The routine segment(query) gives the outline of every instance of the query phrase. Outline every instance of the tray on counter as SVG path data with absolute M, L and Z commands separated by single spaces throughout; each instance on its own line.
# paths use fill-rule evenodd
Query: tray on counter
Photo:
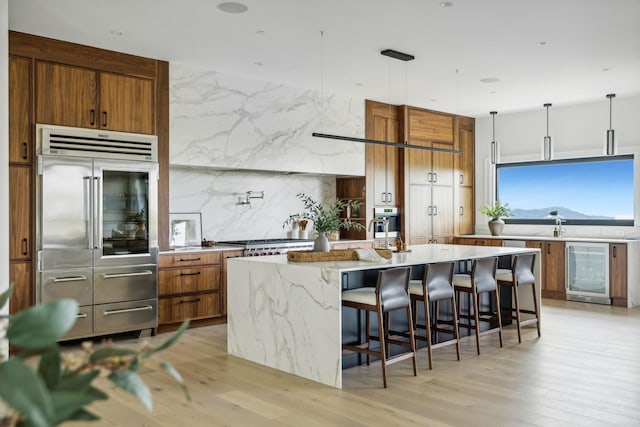
M 287 260 L 294 262 L 315 262 L 338 261 L 346 261 L 359 260 L 356 251 L 352 249 L 342 249 L 340 250 L 332 250 L 328 252 L 300 251 L 291 251 L 287 252 Z M 392 251 L 389 249 L 375 249 L 379 256 L 389 260 L 392 256 Z

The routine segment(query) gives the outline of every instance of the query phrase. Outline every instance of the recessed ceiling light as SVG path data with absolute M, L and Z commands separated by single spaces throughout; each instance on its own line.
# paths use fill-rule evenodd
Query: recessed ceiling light
M 549 43 L 545 41 L 539 41 L 538 43 L 537 41 L 537 46 L 540 47 L 546 46 Z
M 256 61 L 255 60 L 254 65 L 259 66 L 263 66 L 263 63 L 258 61 Z
M 429 101 L 431 102 L 435 102 L 438 100 L 435 98 L 430 98 Z
M 494 90 L 489 91 L 490 94 L 494 94 L 497 92 Z
M 499 82 L 499 80 L 498 78 L 490 77 L 488 78 L 486 78 L 480 79 L 480 82 L 485 83 L 494 83 Z
M 603 68 L 602 70 L 603 72 L 607 72 L 610 71 L 610 68 Z
M 227 13 L 236 14 L 248 12 L 248 8 L 245 4 L 237 2 L 225 2 L 217 4 L 217 8 L 223 12 Z
M 258 30 L 257 29 L 256 34 L 261 35 L 265 34 L 265 31 L 263 30 Z
M 452 7 L 453 5 L 453 3 L 448 1 L 444 1 L 439 4 L 441 8 L 442 7 Z
M 355 86 L 361 87 L 364 85 L 362 83 L 358 82 L 359 83 L 355 83 Z
M 123 32 L 116 30 L 110 30 L 110 34 L 114 36 L 122 36 L 123 34 Z

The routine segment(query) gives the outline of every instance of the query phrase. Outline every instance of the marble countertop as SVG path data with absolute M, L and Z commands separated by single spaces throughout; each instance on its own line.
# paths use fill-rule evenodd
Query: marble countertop
M 240 260 L 257 263 L 293 265 L 317 269 L 327 269 L 345 271 L 352 271 L 415 265 L 429 263 L 454 261 L 492 256 L 509 255 L 520 253 L 527 253 L 540 250 L 535 248 L 521 248 L 460 245 L 438 244 L 409 246 L 410 252 L 393 253 L 391 259 L 385 262 L 347 261 L 312 262 L 293 262 L 288 260 L 286 255 L 241 258 Z
M 460 235 L 456 237 L 464 238 L 487 239 L 518 240 L 535 240 L 554 241 L 577 242 L 592 242 L 615 243 L 627 243 L 640 242 L 640 240 L 635 239 L 615 238 L 602 238 L 580 237 L 575 237 L 565 236 L 561 237 L 526 235 L 502 235 L 498 236 L 486 235 Z
M 207 247 L 203 247 L 195 246 L 173 249 L 166 251 L 160 251 L 159 254 L 169 254 L 197 252 L 211 252 L 233 250 L 240 250 L 244 247 L 235 245 L 223 244 L 214 244 L 213 246 Z M 365 240 L 356 240 L 340 239 L 342 240 L 330 241 L 329 242 L 330 245 L 334 244 L 345 243 L 354 243 L 373 242 L 373 239 Z

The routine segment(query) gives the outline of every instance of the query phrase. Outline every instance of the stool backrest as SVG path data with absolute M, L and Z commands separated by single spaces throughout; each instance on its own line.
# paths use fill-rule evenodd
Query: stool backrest
M 448 299 L 453 292 L 453 286 L 452 284 L 454 272 L 454 262 L 447 262 L 445 263 L 441 263 L 427 264 L 425 267 L 425 273 L 423 279 L 423 286 L 432 300 Z
M 472 275 L 471 273 L 472 283 L 475 285 L 477 292 L 485 292 L 495 290 L 497 287 L 496 277 L 497 257 L 490 257 L 486 258 L 482 258 L 473 260 Z
M 527 285 L 535 283 L 535 279 L 533 271 L 535 260 L 535 254 L 525 254 L 523 255 L 518 255 L 514 256 L 513 267 L 513 272 L 515 283 L 519 285 Z
M 410 267 L 399 267 L 380 271 L 379 270 L 376 288 L 376 293 L 379 299 L 383 311 L 389 311 L 410 306 L 410 299 L 407 291 L 410 278 Z

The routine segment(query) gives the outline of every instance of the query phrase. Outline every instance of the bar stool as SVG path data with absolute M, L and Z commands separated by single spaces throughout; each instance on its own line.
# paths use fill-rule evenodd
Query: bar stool
M 513 321 L 515 314 L 518 336 L 518 342 L 521 343 L 521 327 L 526 325 L 536 323 L 538 338 L 541 335 L 539 317 L 539 311 L 535 287 L 535 277 L 533 271 L 535 260 L 535 254 L 525 254 L 523 255 L 515 255 L 511 269 L 498 269 L 496 275 L 498 285 L 505 286 L 511 286 L 513 289 L 513 295 L 515 306 L 505 317 Z M 534 310 L 521 309 L 519 302 L 519 286 L 531 285 L 533 297 Z M 536 317 L 531 319 L 521 320 L 521 313 L 532 314 Z
M 343 344 L 342 349 L 367 354 L 367 365 L 369 365 L 369 356 L 373 355 L 379 357 L 381 361 L 384 388 L 387 388 L 386 367 L 396 362 L 412 358 L 414 376 L 417 376 L 417 370 L 415 344 L 412 322 L 410 298 L 407 291 L 410 275 L 410 267 L 401 267 L 378 271 L 376 288 L 368 287 L 342 291 L 342 306 L 366 311 L 366 343 L 358 344 Z M 409 327 L 410 338 L 408 342 L 390 338 L 388 328 L 390 322 L 388 317 L 390 312 L 402 309 L 406 310 L 407 320 Z M 391 357 L 389 357 L 388 344 L 394 344 L 408 347 L 410 352 Z M 376 312 L 378 325 L 378 336 L 371 336 L 370 331 L 370 312 Z M 379 350 L 371 349 L 371 339 L 379 341 L 380 346 Z
M 475 330 L 476 340 L 477 354 L 480 355 L 480 346 L 479 337 L 485 335 L 495 333 L 499 334 L 500 347 L 503 347 L 499 292 L 496 280 L 497 257 L 474 259 L 471 274 L 455 274 L 453 280 L 454 288 L 457 293 L 459 326 Z M 464 292 L 469 293 L 472 300 L 474 316 L 468 315 L 460 315 L 460 302 L 459 293 Z M 495 313 L 493 310 L 485 311 L 480 311 L 479 297 L 481 293 L 493 293 L 496 308 Z M 480 330 L 480 321 L 492 322 L 497 319 L 497 327 L 491 328 L 482 332 Z M 461 321 L 463 318 L 467 320 L 467 324 Z
M 409 290 L 414 318 L 415 340 L 427 341 L 428 365 L 429 369 L 432 369 L 432 349 L 455 344 L 458 362 L 460 358 L 460 347 L 458 321 L 453 284 L 454 262 L 426 264 L 423 280 L 411 280 L 409 284 Z M 453 318 L 452 322 L 439 322 L 439 301 L 450 301 Z M 425 325 L 418 324 L 418 302 L 423 304 L 425 316 Z M 438 332 L 443 332 L 453 335 L 452 339 L 438 343 Z M 430 302 L 434 302 L 433 327 L 430 312 Z M 432 343 L 432 327 L 435 332 L 436 344 Z M 423 336 L 417 333 L 417 329 L 425 329 L 425 335 Z

